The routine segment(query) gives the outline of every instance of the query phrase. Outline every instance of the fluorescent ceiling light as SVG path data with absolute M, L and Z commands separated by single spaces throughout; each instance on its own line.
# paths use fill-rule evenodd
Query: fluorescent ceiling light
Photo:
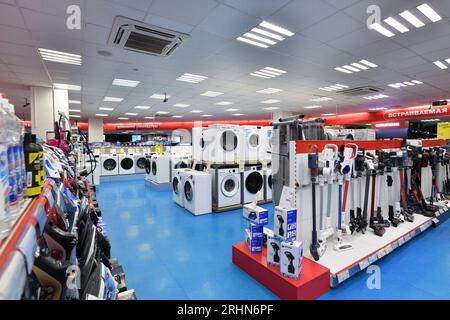
M 81 118 L 81 116 L 79 115 L 73 115 L 69 114 L 69 118 Z
M 176 80 L 186 82 L 195 83 L 199 83 L 209 78 L 206 76 L 199 75 L 188 73 L 184 73 L 184 74 L 176 79 Z
M 185 116 L 179 115 L 173 115 L 172 118 L 182 118 Z
M 115 108 L 104 107 L 100 107 L 99 110 L 104 111 L 113 111 L 114 109 Z
M 285 38 L 283 37 L 268 31 L 256 27 L 251 30 L 251 31 L 268 37 L 272 38 L 276 40 L 281 41 L 285 40 Z
M 442 20 L 442 17 L 434 10 L 427 4 L 423 4 L 419 6 L 416 8 L 420 11 L 428 18 L 433 22 L 436 22 Z
M 135 109 L 147 110 L 151 108 L 150 106 L 136 106 Z
M 272 104 L 281 102 L 280 100 L 274 99 L 269 99 L 267 100 L 261 101 L 262 104 Z
M 315 102 L 322 102 L 334 100 L 332 98 L 328 97 L 320 97 L 318 98 L 314 98 L 310 99 L 310 101 Z
M 118 86 L 131 87 L 136 87 L 139 85 L 140 81 L 129 80 L 123 79 L 115 78 L 112 83 L 112 85 Z
M 375 108 L 370 108 L 367 110 L 372 111 L 377 111 L 386 110 L 389 108 L 383 107 L 379 107 Z
M 392 127 L 399 127 L 400 125 L 400 123 L 398 122 L 394 122 L 390 123 L 381 123 L 375 124 L 376 129 L 377 128 Z
M 216 105 L 225 106 L 234 104 L 233 102 L 224 101 L 216 103 Z
M 191 110 L 191 113 L 201 113 L 204 111 L 200 110 Z
M 339 67 L 335 68 L 335 70 L 348 74 L 352 74 L 352 72 L 343 68 Z
M 397 89 L 399 89 L 401 87 L 397 84 L 390 84 L 387 86 Z
M 334 116 L 337 114 L 333 113 L 324 113 L 326 114 L 322 114 L 322 116 Z
M 96 116 L 101 117 L 106 117 L 109 115 L 107 114 L 101 114 L 97 113 L 99 114 L 95 114 Z
M 410 81 L 416 84 L 423 84 L 423 82 L 416 80 L 414 80 Z
M 113 97 L 104 97 L 104 101 L 107 102 L 122 102 L 123 100 L 123 98 Z
M 269 110 L 269 111 L 273 110 L 277 110 L 281 108 L 277 107 L 267 107 L 263 109 L 265 110 Z
M 369 28 L 374 30 L 378 32 L 387 37 L 391 37 L 395 36 L 395 34 L 381 25 L 377 23 L 375 23 L 371 25 L 370 24 Z
M 238 113 L 234 114 L 231 115 L 235 116 L 242 116 L 246 115 L 241 113 Z
M 278 73 L 284 74 L 287 73 L 287 72 L 283 70 L 270 67 L 266 67 L 262 70 L 266 69 L 264 70 L 272 71 Z
M 269 46 L 260 43 L 252 40 L 241 37 L 238 37 L 237 40 L 256 46 L 264 48 L 268 48 Z
M 79 91 L 81 90 L 81 86 L 76 85 L 64 84 L 58 83 L 53 84 L 53 85 L 55 89 L 60 89 L 72 91 Z
M 204 117 L 211 117 L 214 115 L 208 114 L 204 114 L 200 116 Z
M 352 63 L 351 66 L 358 68 L 362 70 L 368 70 L 369 68 L 361 64 L 357 63 Z
M 77 100 L 69 100 L 68 103 L 71 104 L 81 104 L 81 101 Z
M 154 99 L 163 100 L 167 98 L 167 99 L 171 97 L 170 96 L 162 94 L 153 94 L 148 98 Z
M 143 118 L 147 119 L 154 119 L 154 117 L 152 116 L 147 116 Z
M 283 91 L 282 89 L 270 88 L 265 88 L 267 89 L 263 89 L 255 92 L 258 92 L 256 93 L 267 94 L 271 94 L 278 93 Z
M 340 84 L 337 84 L 334 86 L 344 88 L 349 88 L 349 86 Z
M 80 55 L 57 51 L 41 48 L 37 48 L 43 60 L 74 65 L 78 65 L 78 66 L 82 64 L 82 56 Z
M 272 77 L 268 76 L 264 76 L 259 74 L 253 73 L 249 74 L 252 76 L 263 78 L 265 79 L 269 79 Z
M 443 62 L 439 61 L 436 61 L 433 63 L 441 69 L 443 69 L 443 70 L 448 68 Z
M 308 109 L 316 109 L 321 108 L 323 107 L 318 105 L 315 105 L 311 106 L 306 106 L 303 108 Z
M 131 116 L 135 116 L 139 115 L 136 113 L 128 112 L 126 113 L 124 114 L 126 115 Z
M 410 81 L 407 81 L 403 82 L 403 83 L 409 86 L 415 86 L 415 83 L 409 82 Z
M 255 71 L 254 73 L 259 75 L 262 76 L 270 78 L 274 78 L 277 76 L 275 75 L 271 74 L 260 71 Z
M 319 90 L 326 91 L 328 92 L 333 91 L 331 88 L 327 87 L 322 87 L 324 88 L 319 88 Z
M 227 109 L 224 111 L 231 112 L 235 112 L 240 110 L 241 109 L 229 108 L 231 109 Z
M 155 113 L 158 114 L 162 114 L 163 115 L 171 113 L 167 111 L 159 111 Z
M 174 104 L 174 107 L 185 108 L 190 106 L 190 104 L 185 104 L 177 103 L 179 104 Z
M 295 34 L 291 31 L 276 25 L 268 22 L 266 21 L 264 21 L 260 23 L 260 26 L 265 28 L 290 37 L 294 35 Z
M 361 70 L 354 67 L 348 65 L 344 65 L 343 67 L 342 65 L 342 68 L 355 72 L 360 72 Z
M 392 17 L 390 17 L 384 20 L 384 22 L 388 24 L 392 27 L 396 29 L 398 31 L 402 33 L 404 33 L 410 31 L 406 26 L 402 24 L 397 20 Z
M 214 97 L 215 97 L 225 94 L 221 92 L 209 91 L 208 91 L 203 93 L 202 92 L 201 96 Z
M 425 120 L 421 120 L 421 122 L 439 122 L 442 120 L 438 119 L 423 119 Z
M 372 68 L 375 68 L 379 66 L 367 60 L 360 60 L 362 61 L 358 61 L 361 63 Z
M 401 13 L 400 12 L 400 16 L 406 20 L 410 23 L 417 28 L 419 28 L 425 26 L 425 24 L 410 12 L 409 11 L 405 11 Z
M 259 36 L 248 32 L 243 35 L 243 36 L 262 42 L 272 45 L 276 44 L 276 42 L 272 40 L 265 38 L 261 36 Z
M 79 109 L 69 109 L 69 112 L 81 112 L 81 110 Z
M 129 118 L 123 117 L 120 117 L 116 119 L 120 120 L 129 120 Z
M 280 76 L 281 74 L 282 73 L 271 71 L 272 70 L 262 69 L 258 72 L 265 74 L 271 75 L 277 77 L 275 76 Z

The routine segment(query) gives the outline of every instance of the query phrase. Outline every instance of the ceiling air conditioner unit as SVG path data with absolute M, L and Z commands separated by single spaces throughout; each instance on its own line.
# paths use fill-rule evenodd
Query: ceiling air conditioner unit
M 383 89 L 371 86 L 363 86 L 361 87 L 353 88 L 339 91 L 336 93 L 342 94 L 348 96 L 365 96 L 375 94 L 384 91 Z
M 180 46 L 183 41 L 189 37 L 189 35 L 151 25 L 145 24 L 139 21 L 134 20 L 119 16 L 117 16 L 114 21 L 113 27 L 108 41 L 108 45 L 146 54 L 165 57 L 171 54 L 176 48 Z

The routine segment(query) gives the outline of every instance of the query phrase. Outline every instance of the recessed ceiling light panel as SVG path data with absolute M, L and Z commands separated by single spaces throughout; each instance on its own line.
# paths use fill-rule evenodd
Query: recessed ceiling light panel
M 123 100 L 123 98 L 114 97 L 110 97 L 106 96 L 108 97 L 104 97 L 104 101 L 107 102 L 122 102 Z
M 201 96 L 211 97 L 215 97 L 225 94 L 221 92 L 209 91 L 208 91 L 203 93 L 202 92 Z
M 269 47 L 277 44 L 277 43 L 286 39 L 286 37 L 290 37 L 295 34 L 289 30 L 269 22 L 263 20 L 258 26 L 251 29 L 250 31 L 246 32 L 241 36 L 235 39 L 239 41 L 244 42 L 248 44 L 262 48 L 269 48 Z
M 42 48 L 38 48 L 39 53 L 41 56 L 43 60 L 48 61 L 67 64 L 76 65 L 80 66 L 82 63 L 82 56 L 80 55 L 68 53 L 60 51 L 51 50 Z
M 131 87 L 137 87 L 140 83 L 140 81 L 130 80 L 115 78 L 112 83 L 112 85 L 118 86 Z
M 272 88 L 268 88 L 264 89 L 257 91 L 257 93 L 266 94 L 273 94 L 278 93 L 283 91 L 282 89 Z
M 206 76 L 199 75 L 188 73 L 184 73 L 184 74 L 176 79 L 178 81 L 193 83 L 199 83 L 209 78 Z

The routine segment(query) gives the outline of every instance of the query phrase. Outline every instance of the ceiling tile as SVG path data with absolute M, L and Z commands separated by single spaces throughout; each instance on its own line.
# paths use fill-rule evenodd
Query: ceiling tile
M 203 21 L 208 15 L 218 4 L 218 2 L 214 0 L 192 0 L 188 1 L 184 0 L 173 0 L 169 1 L 165 0 L 153 0 L 152 4 L 149 10 L 149 13 L 182 22 L 188 24 L 193 25 L 197 25 Z
M 24 23 L 23 18 L 19 10 L 20 9 L 15 6 L 14 6 L 3 4 L 0 3 L 0 24 L 2 25 L 6 25 L 14 27 L 24 28 L 25 29 L 26 27 Z
M 263 19 L 273 14 L 289 2 L 291 0 L 248 0 L 244 1 L 238 0 L 225 0 L 224 3 L 249 15 Z

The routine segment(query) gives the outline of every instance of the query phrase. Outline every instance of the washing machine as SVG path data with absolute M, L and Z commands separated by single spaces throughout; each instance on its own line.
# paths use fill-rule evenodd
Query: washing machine
M 211 174 L 205 172 L 201 172 L 192 170 L 184 170 L 181 171 L 183 182 L 184 207 L 194 215 L 200 215 L 204 214 L 211 213 L 212 209 L 212 196 L 211 198 L 212 191 Z
M 238 125 L 210 125 L 205 134 L 205 140 L 206 144 L 204 154 L 205 160 L 211 163 L 224 164 L 235 163 L 238 158 L 238 153 L 240 153 L 240 130 Z
M 134 155 L 132 154 L 121 154 L 118 156 L 119 162 L 119 175 L 124 175 L 135 174 L 135 162 Z
M 182 155 L 172 155 L 171 158 L 171 169 L 172 173 L 175 169 L 181 169 L 190 168 L 191 166 L 191 160 L 192 160 L 191 156 L 186 155 L 180 156 Z M 172 176 L 173 178 L 173 173 Z
M 104 154 L 100 156 L 101 170 L 101 175 L 104 176 L 111 176 L 118 175 L 119 173 L 118 156 L 115 154 Z
M 273 187 L 272 178 L 272 173 L 271 169 L 267 169 L 264 175 L 264 197 L 265 201 L 272 201 L 272 185 Z
M 183 189 L 184 185 L 184 181 L 186 177 L 187 176 L 183 174 L 187 171 L 193 171 L 192 169 L 187 169 L 185 168 L 181 169 L 173 169 L 172 185 L 173 201 L 177 204 L 182 207 L 184 207 L 184 191 Z
M 241 126 L 240 129 L 241 137 L 240 142 L 240 151 L 238 154 L 238 160 L 243 160 L 247 162 L 255 162 L 259 160 L 261 145 L 261 127 L 253 126 Z
M 272 151 L 273 131 L 273 127 L 267 126 L 269 127 L 263 127 L 260 129 L 261 145 L 259 157 L 259 161 L 263 162 L 264 161 L 270 163 L 272 159 Z
M 256 201 L 258 202 L 264 200 L 264 177 L 263 173 L 262 166 L 247 166 L 244 170 L 242 177 L 243 197 L 242 195 L 243 200 L 243 204 L 250 203 Z
M 158 184 L 171 183 L 171 157 L 166 155 L 163 155 L 157 156 L 156 155 L 152 157 L 151 170 L 150 180 Z
M 204 159 L 204 153 L 206 145 L 205 138 L 206 133 L 207 129 L 202 127 L 194 127 L 192 130 L 192 155 L 193 161 L 203 161 Z
M 151 181 L 152 171 L 152 157 L 153 156 L 149 155 L 146 157 L 145 164 L 145 180 L 147 181 Z
M 212 179 L 213 197 L 213 208 L 216 210 L 227 207 L 232 206 L 237 206 L 242 203 L 241 198 L 241 176 L 238 166 L 211 166 Z
M 135 173 L 139 174 L 146 173 L 146 156 L 141 154 L 136 154 L 134 155 L 135 169 Z

